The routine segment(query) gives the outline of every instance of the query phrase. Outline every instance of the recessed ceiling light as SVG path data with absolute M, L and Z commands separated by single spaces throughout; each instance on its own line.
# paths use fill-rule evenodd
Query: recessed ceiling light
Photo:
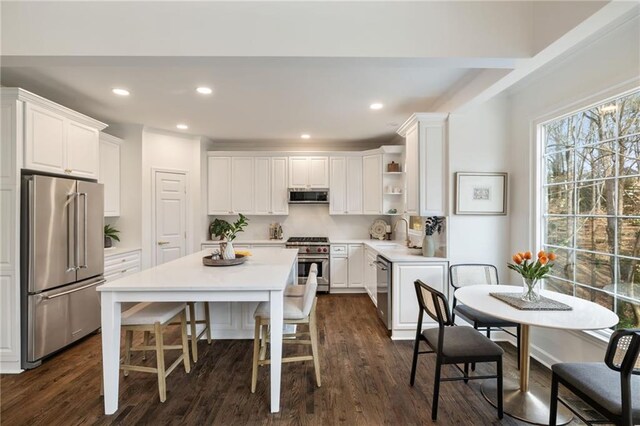
M 113 88 L 112 91 L 115 94 L 121 96 L 129 96 L 130 94 L 131 93 L 127 90 L 122 88 Z
M 373 103 L 370 105 L 370 109 L 375 110 L 379 110 L 383 108 L 383 104 L 381 103 L 375 102 L 377 103 Z
M 310 139 L 311 136 L 308 134 L 301 134 L 300 138 L 301 137 L 303 139 Z
M 212 93 L 212 89 L 208 87 L 198 87 L 196 90 L 198 93 L 207 95 Z
M 177 128 L 181 130 L 186 130 L 188 129 L 188 125 L 184 124 L 177 124 L 176 127 Z

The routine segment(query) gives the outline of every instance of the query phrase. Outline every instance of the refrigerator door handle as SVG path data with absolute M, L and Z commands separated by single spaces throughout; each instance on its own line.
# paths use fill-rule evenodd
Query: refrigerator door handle
M 80 197 L 83 197 L 83 263 L 77 268 L 84 269 L 88 268 L 87 261 L 88 253 L 87 248 L 88 242 L 87 233 L 88 225 L 87 220 L 88 222 L 87 215 L 88 211 L 87 202 L 88 195 L 86 192 L 78 193 L 78 202 L 80 199 Z
M 67 267 L 66 272 L 70 272 L 78 270 L 77 264 L 78 260 L 77 251 L 76 251 L 74 256 L 74 250 L 77 250 L 77 207 L 74 201 L 78 195 L 78 192 L 73 192 L 68 195 L 67 207 L 69 214 L 68 224 L 67 241 Z M 71 216 L 70 212 L 72 203 L 76 208 L 76 215 L 74 218 L 74 240 L 76 243 L 73 251 L 70 244 L 71 240 L 71 230 L 72 228 L 70 216 Z
M 106 282 L 105 278 L 97 281 L 87 285 L 67 291 L 55 294 L 56 295 L 50 296 L 45 296 L 44 299 L 47 300 L 54 299 L 58 297 L 59 297 L 73 293 L 92 287 Z

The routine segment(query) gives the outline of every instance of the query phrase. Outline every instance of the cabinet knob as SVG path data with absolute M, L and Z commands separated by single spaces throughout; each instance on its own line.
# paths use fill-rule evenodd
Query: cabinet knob
M 72 173 L 72 169 L 65 169 L 64 172 L 68 174 Z
M 229 211 L 229 214 L 233 214 L 233 211 Z
M 123 273 L 123 274 L 127 272 L 126 268 L 125 270 L 122 270 L 121 273 Z

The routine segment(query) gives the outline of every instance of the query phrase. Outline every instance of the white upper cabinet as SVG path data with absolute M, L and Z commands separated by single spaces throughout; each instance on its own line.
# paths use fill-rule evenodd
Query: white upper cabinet
M 288 175 L 287 171 L 288 167 L 288 157 L 273 157 L 271 164 L 271 172 L 272 176 L 271 183 L 271 201 L 272 205 L 271 210 L 273 215 L 286 215 L 289 213 L 288 194 Z
M 26 104 L 25 111 L 25 168 L 55 173 L 59 173 L 64 172 L 66 160 L 66 139 L 65 135 L 66 127 L 66 119 L 50 110 L 36 105 Z
M 405 138 L 406 142 L 405 173 L 406 184 L 405 193 L 405 213 L 416 216 L 419 215 L 419 189 L 418 150 L 418 129 L 416 125 L 415 127 L 407 131 Z
M 99 132 L 97 129 L 78 123 L 72 121 L 68 121 L 67 131 L 66 164 L 68 170 L 67 173 L 82 177 L 93 178 L 97 178 L 99 171 Z
M 362 180 L 363 182 L 362 157 L 358 156 L 350 157 L 330 157 L 330 214 L 362 214 L 363 195 Z
M 363 210 L 363 161 L 362 157 L 359 156 L 355 157 L 346 157 L 346 209 L 348 214 L 362 214 Z
M 208 159 L 208 215 L 222 215 L 233 214 L 231 196 L 231 157 L 220 157 L 210 156 Z
M 99 133 L 106 125 L 83 115 L 24 91 L 20 91 L 20 96 L 26 98 L 24 113 L 25 126 L 24 141 L 24 167 L 33 170 L 97 179 L 99 174 Z
M 308 161 L 309 173 L 309 188 L 325 188 L 325 189 L 329 187 L 329 166 L 328 157 L 309 157 Z
M 271 169 L 271 157 L 255 157 L 255 167 L 254 202 L 255 208 L 254 213 L 260 215 L 266 215 L 272 213 L 271 186 L 272 184 L 271 180 L 272 176 Z
M 406 138 L 406 156 L 405 160 L 406 168 L 406 211 L 410 214 L 424 216 L 445 216 L 447 212 L 447 140 L 446 136 L 447 114 L 426 113 L 422 114 L 415 114 L 400 127 L 397 133 Z
M 98 182 L 104 184 L 104 213 L 105 217 L 113 217 L 120 216 L 120 198 L 121 190 L 120 185 L 121 161 L 120 157 L 122 140 L 107 134 L 101 132 L 99 144 L 99 173 Z
M 208 161 L 208 215 L 233 215 L 241 213 L 247 215 L 288 215 L 288 157 L 220 156 L 209 154 Z
M 254 177 L 255 173 L 254 168 L 254 157 L 232 157 L 231 189 L 232 209 L 233 214 L 243 213 L 244 214 L 254 214 Z
M 307 188 L 312 189 L 325 188 L 329 187 L 329 157 L 289 157 L 289 187 L 294 188 Z
M 363 214 L 368 215 L 375 215 L 382 214 L 382 158 L 380 154 L 373 155 L 368 155 L 363 157 L 363 192 L 364 196 L 363 205 Z
M 330 157 L 330 208 L 329 210 L 330 214 L 347 214 L 346 201 L 347 196 L 346 191 L 346 181 L 347 177 L 346 172 L 346 157 Z

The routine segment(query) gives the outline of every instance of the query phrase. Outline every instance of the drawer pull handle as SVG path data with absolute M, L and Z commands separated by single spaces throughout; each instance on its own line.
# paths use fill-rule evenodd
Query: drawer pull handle
M 121 273 L 126 273 L 127 272 L 126 268 L 125 270 L 122 270 Z

